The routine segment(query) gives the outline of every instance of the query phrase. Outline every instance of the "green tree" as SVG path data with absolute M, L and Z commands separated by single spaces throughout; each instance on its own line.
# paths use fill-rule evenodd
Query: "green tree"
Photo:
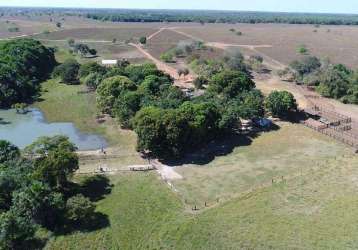
M 145 37 L 140 37 L 139 42 L 144 45 L 145 44 L 147 43 L 147 38 Z
M 20 156 L 20 150 L 14 145 L 9 142 L 4 140 L 0 140 L 0 164 L 10 160 L 18 159 Z
M 101 111 L 112 115 L 112 111 L 114 103 L 117 97 L 118 97 L 123 93 L 127 92 L 128 91 L 135 91 L 137 88 L 133 81 L 124 76 L 117 76 L 109 78 L 108 78 L 102 81 L 102 83 L 98 86 L 97 91 L 97 104 Z
M 85 77 L 83 81 L 86 86 L 91 90 L 96 90 L 99 85 L 102 81 L 104 77 L 104 76 L 99 73 L 91 73 Z
M 246 66 L 244 61 L 244 57 L 240 51 L 236 49 L 232 49 L 232 50 L 227 51 L 224 57 L 224 61 L 227 69 L 237 71 L 241 71 L 245 72 L 247 71 Z
M 297 106 L 296 101 L 294 97 L 290 92 L 284 91 L 274 91 L 270 93 L 270 95 L 266 98 L 265 103 L 265 105 L 268 110 L 274 117 L 278 117 L 282 118 L 287 117 L 290 111 L 298 109 L 297 108 Z
M 348 92 L 350 85 L 351 76 L 352 72 L 348 68 L 343 65 L 329 65 L 326 69 L 322 70 L 319 79 L 320 84 L 317 88 L 319 93 L 326 97 L 331 97 L 337 99 L 344 97 Z
M 92 73 L 98 73 L 102 75 L 105 75 L 107 72 L 108 71 L 107 68 L 101 65 L 96 62 L 89 62 L 81 65 L 79 71 L 79 77 L 82 78 L 86 77 L 87 76 Z
M 247 119 L 251 119 L 261 117 L 264 115 L 264 98 L 262 94 L 259 90 L 254 89 L 248 92 L 246 92 L 241 95 L 237 98 L 234 99 L 230 102 L 229 106 L 233 106 L 233 109 L 237 111 L 236 112 L 240 118 Z
M 165 52 L 164 54 L 163 52 L 160 56 L 160 59 L 165 62 L 170 63 L 174 62 L 174 57 L 172 53 L 170 52 Z
M 84 222 L 90 218 L 94 213 L 95 209 L 95 205 L 87 198 L 80 194 L 77 195 L 72 197 L 67 200 L 66 207 L 66 218 L 72 222 Z
M 297 53 L 304 55 L 308 53 L 308 49 L 307 49 L 306 45 L 302 44 L 304 45 L 300 45 L 297 49 Z
M 34 235 L 36 230 L 36 226 L 31 222 L 30 218 L 19 216 L 10 210 L 8 212 L 0 214 L 0 249 L 26 249 L 26 242 L 30 240 L 34 239 Z
M 35 96 L 39 89 L 39 83 L 47 78 L 53 69 L 56 63 L 54 55 L 54 50 L 44 47 L 40 42 L 30 39 L 17 39 L 0 43 L 0 107 L 9 107 L 13 104 L 31 101 L 31 99 Z
M 226 98 L 233 98 L 244 91 L 248 91 L 254 88 L 255 86 L 254 82 L 250 79 L 246 73 L 238 71 L 225 70 L 213 76 L 209 81 L 209 86 L 208 91 L 218 94 Z
M 179 157 L 183 154 L 185 147 L 185 143 L 188 136 L 188 124 L 184 116 L 183 116 L 175 110 L 165 110 L 153 107 L 148 107 L 140 110 L 137 114 L 134 121 L 134 128 L 138 136 L 137 149 L 142 152 L 149 152 L 154 156 L 166 158 L 175 157 Z
M 136 112 L 138 112 L 141 107 L 141 101 L 142 95 L 136 91 L 132 92 L 126 92 L 120 95 L 116 100 L 113 109 L 114 116 L 117 118 L 123 128 L 130 128 L 132 127 L 131 123 L 131 119 L 135 116 Z
M 320 61 L 317 57 L 312 56 L 308 56 L 299 61 L 293 61 L 290 65 L 291 68 L 298 74 L 299 78 L 298 80 L 302 79 L 302 77 L 315 71 L 319 69 L 321 66 L 322 65 Z
M 125 66 L 125 70 L 124 74 L 135 83 L 138 85 L 148 76 L 151 75 L 162 76 L 166 75 L 163 72 L 158 70 L 155 64 L 149 63 L 145 63 L 140 65 L 135 65 L 131 64 L 126 67 Z
M 55 77 L 59 77 L 63 83 L 70 84 L 78 84 L 79 82 L 78 75 L 80 67 L 80 64 L 74 59 L 67 59 L 64 63 L 56 67 L 53 73 L 54 78 Z
M 35 170 L 33 174 L 33 177 L 38 180 L 43 181 L 51 187 L 59 188 L 63 188 L 67 183 L 69 177 L 79 168 L 78 161 L 78 157 L 75 152 L 76 148 L 74 144 L 69 141 L 68 137 L 62 136 L 56 136 L 52 137 L 41 137 L 36 141 L 24 149 L 27 154 L 31 154 L 36 155 L 34 163 Z
M 49 229 L 54 229 L 57 224 L 60 223 L 61 217 L 62 212 L 65 206 L 64 201 L 62 194 L 54 192 L 46 185 L 38 181 L 33 181 L 27 186 L 17 191 L 13 196 L 13 204 L 11 209 L 19 216 L 26 218 L 30 218 L 35 223 L 45 227 Z
M 78 53 L 83 57 L 90 53 L 90 49 L 91 50 L 87 44 L 78 43 L 74 45 L 74 52 L 77 53 Z

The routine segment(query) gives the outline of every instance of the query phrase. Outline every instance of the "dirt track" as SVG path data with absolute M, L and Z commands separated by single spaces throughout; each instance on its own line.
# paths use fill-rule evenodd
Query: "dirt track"
M 140 45 L 134 43 L 130 43 L 128 44 L 134 47 L 154 63 L 155 63 L 159 70 L 163 71 L 170 75 L 170 76 L 174 78 L 175 82 L 175 84 L 179 87 L 188 88 L 192 87 L 192 82 L 194 78 L 194 76 L 190 74 L 184 79 L 180 78 L 178 74 L 177 69 L 174 68 L 161 61 L 153 56 Z

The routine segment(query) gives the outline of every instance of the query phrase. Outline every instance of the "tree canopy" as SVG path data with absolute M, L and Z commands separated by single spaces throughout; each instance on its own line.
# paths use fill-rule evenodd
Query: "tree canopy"
M 73 151 L 77 148 L 64 136 L 57 136 L 53 137 L 43 137 L 26 148 L 23 155 L 20 154 L 19 150 L 8 142 L 1 141 L 0 186 L 0 249 L 31 249 L 31 242 L 36 239 L 36 233 L 40 228 L 52 231 L 57 231 L 72 227 L 73 224 L 78 223 L 82 224 L 94 215 L 95 206 L 89 199 L 78 193 L 78 188 L 74 188 L 76 184 L 70 182 L 71 175 L 78 167 L 78 159 L 77 154 Z
M 270 113 L 275 117 L 281 117 L 279 118 L 286 117 L 289 113 L 289 112 L 297 109 L 297 106 L 296 101 L 294 97 L 290 92 L 284 91 L 274 91 L 270 93 L 270 94 L 267 98 L 265 104 Z
M 39 89 L 39 83 L 47 78 L 52 71 L 56 63 L 53 50 L 45 47 L 40 42 L 30 39 L 17 39 L 0 43 L 0 107 L 10 107 L 12 104 L 26 102 L 30 101 L 37 93 Z

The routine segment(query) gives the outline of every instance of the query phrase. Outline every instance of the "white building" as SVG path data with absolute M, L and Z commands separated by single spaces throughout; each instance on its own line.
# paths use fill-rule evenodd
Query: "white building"
M 118 64 L 118 60 L 102 60 L 102 65 L 107 66 L 114 66 Z

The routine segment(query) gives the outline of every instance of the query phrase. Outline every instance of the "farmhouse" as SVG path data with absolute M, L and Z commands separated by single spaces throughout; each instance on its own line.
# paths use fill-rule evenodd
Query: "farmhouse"
M 102 65 L 107 66 L 114 66 L 118 64 L 118 60 L 102 60 Z

